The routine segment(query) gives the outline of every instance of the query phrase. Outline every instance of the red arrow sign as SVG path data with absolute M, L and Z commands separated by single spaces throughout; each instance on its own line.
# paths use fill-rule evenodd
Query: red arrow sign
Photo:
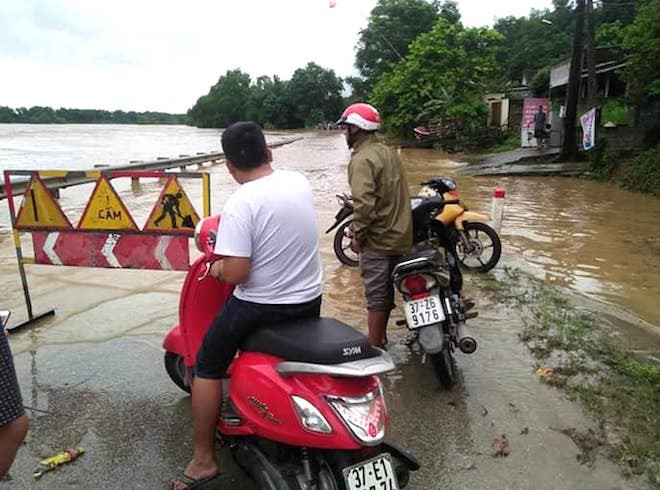
M 115 268 L 168 270 L 187 270 L 189 266 L 189 256 L 188 241 L 187 237 L 158 236 L 138 234 L 91 233 L 68 232 L 33 232 L 32 237 L 35 261 L 39 264 Z

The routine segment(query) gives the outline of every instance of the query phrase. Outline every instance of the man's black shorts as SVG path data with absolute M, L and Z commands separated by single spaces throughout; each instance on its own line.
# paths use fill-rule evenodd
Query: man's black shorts
M 261 304 L 241 300 L 232 295 L 221 311 L 213 321 L 206 334 L 196 359 L 195 372 L 196 377 L 208 379 L 218 379 L 224 376 L 236 353 L 241 342 L 248 336 L 261 326 L 298 318 L 312 318 L 320 316 L 321 296 L 311 301 L 300 304 Z

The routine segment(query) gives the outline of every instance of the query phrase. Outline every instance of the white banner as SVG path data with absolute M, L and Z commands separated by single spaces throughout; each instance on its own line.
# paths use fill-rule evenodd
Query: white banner
M 595 144 L 595 131 L 596 109 L 594 108 L 581 116 L 580 115 L 580 120 L 583 131 L 583 139 L 582 143 L 585 151 L 594 148 Z

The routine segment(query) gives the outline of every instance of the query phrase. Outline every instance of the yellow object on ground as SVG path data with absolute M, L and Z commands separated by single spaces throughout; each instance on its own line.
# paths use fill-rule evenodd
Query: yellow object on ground
M 37 478 L 41 477 L 44 473 L 52 470 L 59 466 L 70 462 L 76 459 L 85 452 L 81 446 L 76 448 L 71 448 L 60 452 L 48 458 L 42 460 L 35 471 L 33 476 Z

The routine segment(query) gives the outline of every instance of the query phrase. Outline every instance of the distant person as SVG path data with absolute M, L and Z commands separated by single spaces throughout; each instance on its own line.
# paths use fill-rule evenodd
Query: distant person
M 401 161 L 396 152 L 378 140 L 376 133 L 380 127 L 380 117 L 376 108 L 364 103 L 355 103 L 346 108 L 338 122 L 343 131 L 348 146 L 352 151 L 348 169 L 348 179 L 354 204 L 351 249 L 359 255 L 360 274 L 364 285 L 367 307 L 367 319 L 370 343 L 374 346 L 383 348 L 387 343 L 386 330 L 391 311 L 394 307 L 394 287 L 391 275 L 394 267 L 403 254 L 408 253 L 412 246 L 412 219 L 408 186 Z
M 547 116 L 543 109 L 543 106 L 539 105 L 538 108 L 538 112 L 534 116 L 534 138 L 536 139 L 537 149 L 541 150 L 543 142 L 543 137 L 547 120 Z
M 19 447 L 27 434 L 29 422 L 25 412 L 15 370 L 12 356 L 4 326 L 0 324 L 0 482 L 8 472 L 17 453 Z

